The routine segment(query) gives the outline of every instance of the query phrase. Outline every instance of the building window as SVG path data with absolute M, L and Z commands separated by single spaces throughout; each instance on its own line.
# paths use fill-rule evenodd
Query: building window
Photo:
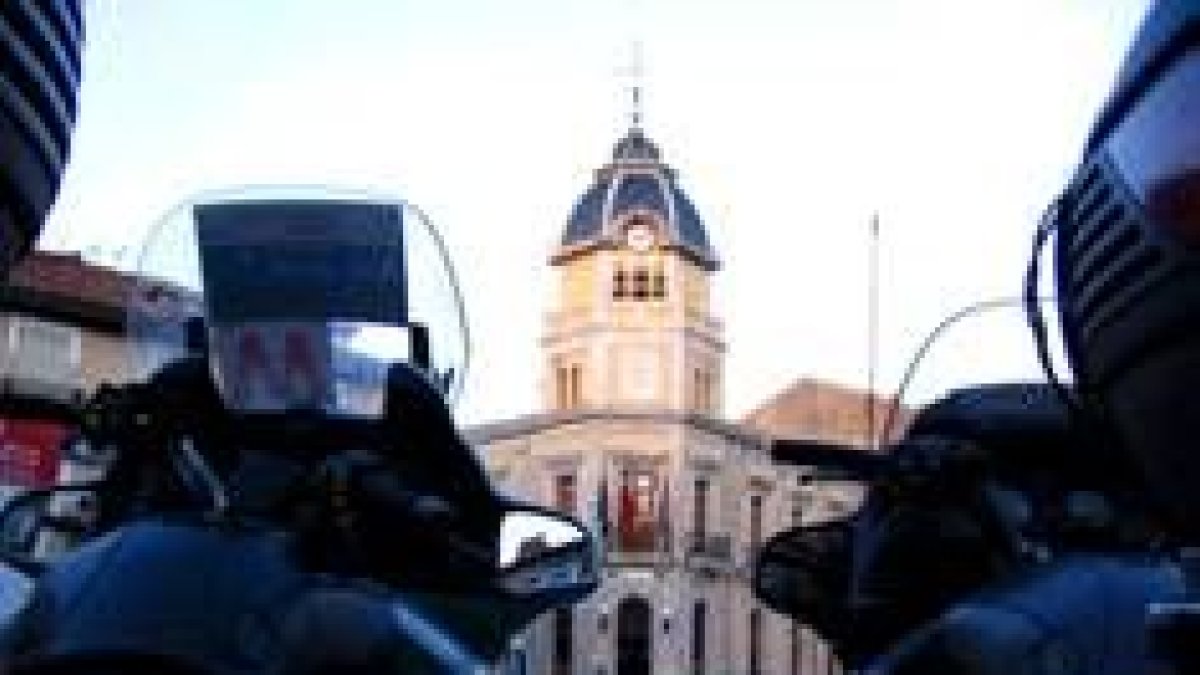
M 579 407 L 583 400 L 583 370 L 580 364 L 555 367 L 555 404 L 559 410 Z
M 568 406 L 573 408 L 581 406 L 582 398 L 582 368 L 578 365 L 573 365 L 570 369 L 570 386 Z
M 714 378 L 711 370 L 704 372 L 704 411 L 712 412 L 716 409 L 716 388 L 714 385 L 715 378 Z
M 750 496 L 750 545 L 752 553 L 756 553 L 761 544 L 762 526 L 762 513 L 763 499 L 762 495 L 755 494 Z
M 667 294 L 666 287 L 666 274 L 661 270 L 656 270 L 653 277 L 653 297 L 656 299 L 665 299 Z
M 555 400 L 557 409 L 564 409 L 568 407 L 569 401 L 568 397 L 569 391 L 569 372 L 567 368 L 560 366 L 555 368 L 555 376 L 556 380 L 555 389 Z
M 803 637 L 798 624 L 793 622 L 790 626 L 789 669 L 790 675 L 801 675 L 801 669 L 804 657 Z
M 571 514 L 575 512 L 577 504 L 577 487 L 575 474 L 560 474 L 555 476 L 554 481 L 554 507 L 564 513 Z
M 691 675 L 704 675 L 705 669 L 706 653 L 707 607 L 705 602 L 699 601 L 693 605 L 692 628 Z
M 761 611 L 756 608 L 751 610 L 749 617 L 749 634 L 748 665 L 749 675 L 761 675 Z
M 715 378 L 712 372 L 697 367 L 693 372 L 693 398 L 695 410 L 703 412 L 712 412 L 716 408 L 715 389 Z
M 633 282 L 632 297 L 636 300 L 647 300 L 650 296 L 650 274 L 648 269 L 644 267 L 639 267 L 634 270 L 633 277 Z
M 570 675 L 572 668 L 572 660 L 574 648 L 573 643 L 573 614 L 571 608 L 558 608 L 553 615 L 553 638 L 551 672 L 555 675 Z
M 614 275 L 613 292 L 613 298 L 619 300 L 624 299 L 629 296 L 628 281 L 628 276 L 624 268 L 618 267 Z
M 703 546 L 707 535 L 707 517 L 709 493 L 709 483 L 707 479 L 701 478 L 696 480 L 694 484 L 693 523 L 694 534 L 697 545 Z

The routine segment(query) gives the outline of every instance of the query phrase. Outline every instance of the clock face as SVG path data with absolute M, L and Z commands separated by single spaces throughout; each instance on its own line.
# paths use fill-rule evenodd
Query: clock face
M 636 226 L 629 229 L 627 233 L 627 242 L 629 246 L 635 250 L 642 251 L 648 250 L 653 242 L 653 233 L 647 228 L 643 226 Z

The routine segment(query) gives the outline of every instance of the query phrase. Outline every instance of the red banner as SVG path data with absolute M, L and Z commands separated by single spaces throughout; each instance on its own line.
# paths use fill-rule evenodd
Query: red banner
M 0 483 L 33 488 L 49 487 L 56 483 L 62 448 L 69 434 L 69 429 L 55 422 L 0 418 Z

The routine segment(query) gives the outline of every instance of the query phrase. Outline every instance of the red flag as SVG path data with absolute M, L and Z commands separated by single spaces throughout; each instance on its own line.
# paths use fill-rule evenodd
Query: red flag
M 637 520 L 637 505 L 633 487 L 630 483 L 631 475 L 627 472 L 622 472 L 618 500 L 618 527 L 619 539 L 622 549 L 631 547 L 635 538 L 634 534 Z

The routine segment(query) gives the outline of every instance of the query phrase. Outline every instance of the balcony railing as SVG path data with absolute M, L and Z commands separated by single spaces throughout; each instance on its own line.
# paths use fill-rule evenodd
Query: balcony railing
M 608 565 L 619 567 L 659 567 L 670 562 L 668 554 L 660 550 L 630 549 L 610 548 L 607 552 L 606 560 Z
M 620 542 L 609 541 L 605 558 L 607 565 L 618 567 L 656 567 L 683 565 L 695 570 L 702 570 L 715 573 L 733 573 L 738 571 L 739 557 L 735 548 L 734 538 L 728 534 L 693 533 L 686 534 L 681 543 L 678 539 L 668 551 L 661 544 L 655 547 L 641 546 L 621 546 Z
M 684 552 L 684 559 L 689 566 L 704 568 L 716 571 L 728 569 L 734 561 L 733 538 L 727 534 L 714 534 L 693 532 L 688 535 Z

